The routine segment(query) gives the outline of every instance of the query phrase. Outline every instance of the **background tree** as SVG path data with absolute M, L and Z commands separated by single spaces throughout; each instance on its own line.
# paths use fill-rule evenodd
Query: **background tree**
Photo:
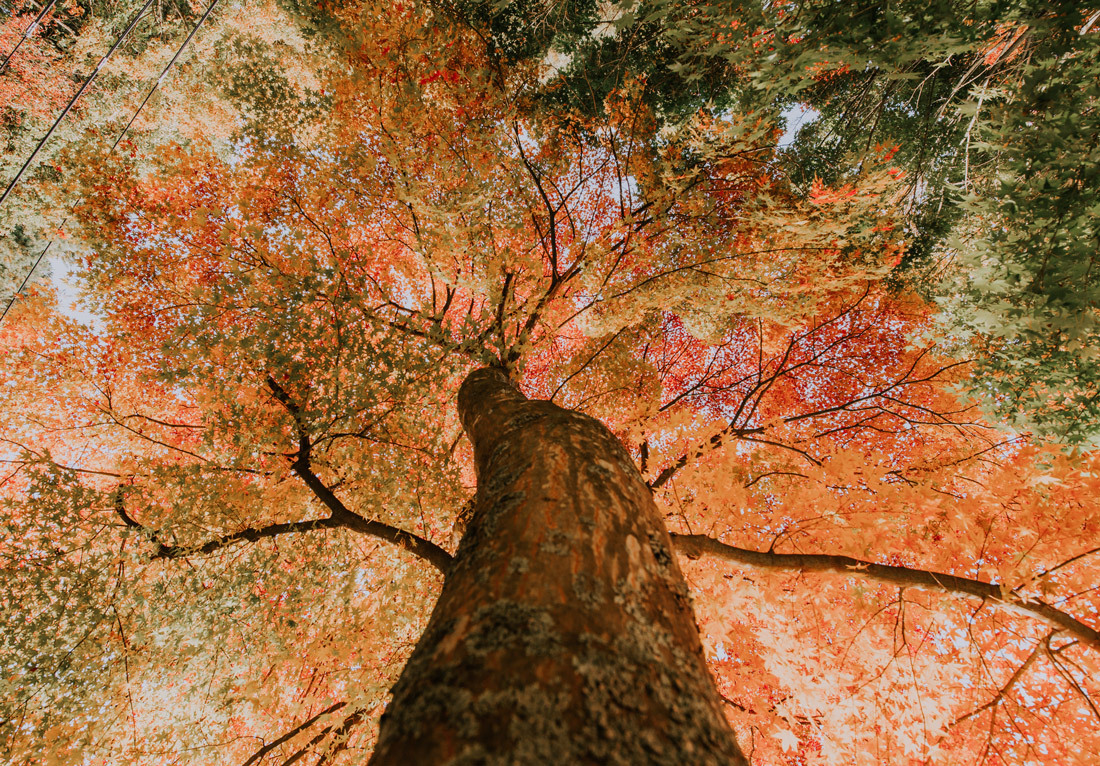
M 972 393 L 999 418 L 1065 444 L 1096 444 L 1098 370 L 1088 349 L 1095 346 L 1096 302 L 1093 268 L 1097 239 L 1094 188 L 1098 168 L 1091 138 L 1097 131 L 1097 11 L 1074 2 L 877 2 L 843 5 L 821 2 L 716 4 L 658 0 L 650 2 L 552 4 L 553 13 L 538 14 L 525 3 L 459 3 L 445 8 L 478 30 L 500 58 L 554 62 L 555 67 L 536 89 L 537 99 L 592 113 L 602 108 L 605 95 L 631 77 L 642 77 L 645 100 L 671 130 L 695 107 L 774 116 L 810 113 L 813 117 L 777 162 L 801 190 L 818 177 L 833 185 L 859 176 L 868 160 L 886 152 L 908 181 L 895 198 L 910 245 L 895 280 L 914 286 L 943 307 L 942 322 L 960 357 L 976 357 L 982 372 Z M 540 23 L 521 25 L 522 17 L 537 17 Z
M 720 110 L 692 112 L 669 133 L 642 82 L 624 78 L 593 113 L 540 106 L 541 63 L 496 57 L 476 30 L 454 26 L 422 5 L 388 9 L 364 4 L 314 10 L 306 20 L 312 37 L 269 38 L 197 50 L 234 66 L 212 103 L 232 112 L 239 130 L 226 140 L 149 128 L 117 154 L 87 152 L 66 176 L 85 252 L 88 296 L 103 310 L 99 326 L 85 328 L 53 310 L 48 292 L 20 301 L 0 329 L 5 351 L 4 599 L 2 729 L 9 761 L 196 763 L 360 762 L 373 747 L 383 700 L 424 628 L 476 480 L 454 400 L 467 371 L 493 362 L 508 369 L 525 393 L 601 419 L 623 441 L 649 485 L 694 597 L 703 648 L 744 751 L 756 763 L 888 763 L 915 760 L 1090 762 L 1100 750 L 1096 737 L 1095 455 L 1062 453 L 996 428 L 952 392 L 972 373 L 943 350 L 934 312 L 914 294 L 886 289 L 882 279 L 905 252 L 889 201 L 905 188 L 883 167 L 799 191 L 774 160 L 775 122 Z M 176 116 L 185 128 L 208 106 L 196 101 Z

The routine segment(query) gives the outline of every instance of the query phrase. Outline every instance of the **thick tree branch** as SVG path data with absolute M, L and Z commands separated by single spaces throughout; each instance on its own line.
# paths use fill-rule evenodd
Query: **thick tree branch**
M 683 454 L 669 466 L 663 469 L 653 481 L 649 482 L 650 488 L 655 491 L 673 478 L 678 471 L 688 465 L 691 460 L 697 459 L 722 446 L 727 437 L 742 438 L 750 434 L 762 433 L 765 429 L 759 428 L 738 429 L 731 424 L 712 436 L 705 442 L 695 448 L 694 452 Z M 804 451 L 796 450 L 805 455 Z
M 277 400 L 284 406 L 294 419 L 299 445 L 292 468 L 321 502 L 330 510 L 331 515 L 325 518 L 272 524 L 262 527 L 245 529 L 218 537 L 198 545 L 166 545 L 158 539 L 157 532 L 139 523 L 127 512 L 121 486 L 115 497 L 115 512 L 126 526 L 144 532 L 157 547 L 151 558 L 158 559 L 172 559 L 212 553 L 222 548 L 241 542 L 252 542 L 284 534 L 313 531 L 319 529 L 344 528 L 372 536 L 400 547 L 427 561 L 445 575 L 452 560 L 451 555 L 437 545 L 412 533 L 384 523 L 364 518 L 347 508 L 313 471 L 310 464 L 312 448 L 299 406 L 273 378 L 268 377 L 268 384 Z
M 119 494 L 116 499 L 115 510 L 127 527 L 140 530 L 148 535 L 150 540 L 158 546 L 151 559 L 175 559 L 195 555 L 206 555 L 239 542 L 252 542 L 281 535 L 325 529 L 343 528 L 370 535 L 399 546 L 426 560 L 445 574 L 452 559 L 449 553 L 433 543 L 416 535 L 383 523 L 366 519 L 349 510 L 311 473 L 311 478 L 317 482 L 317 488 L 310 487 L 332 511 L 333 507 L 320 493 L 327 493 L 328 497 L 340 510 L 325 518 L 273 524 L 256 528 L 249 528 L 218 537 L 198 545 L 166 545 L 158 540 L 157 532 L 135 521 L 127 512 Z
M 300 462 L 308 466 L 311 458 L 311 444 L 300 407 L 276 381 L 272 376 L 267 375 L 267 383 L 275 398 L 287 411 L 293 419 L 298 437 L 299 445 L 295 463 Z
M 172 559 L 195 555 L 203 555 L 212 553 L 222 548 L 241 542 L 252 542 L 285 534 L 340 527 L 345 526 L 331 517 L 326 518 L 273 524 L 257 528 L 249 528 L 213 539 L 200 545 L 192 546 L 172 546 L 158 543 L 158 549 L 152 556 L 156 559 Z
M 122 491 L 116 493 L 114 506 L 116 513 L 127 527 L 138 530 L 146 534 L 151 542 L 157 545 L 157 550 L 151 555 L 152 559 L 171 559 L 182 558 L 193 555 L 205 555 L 240 542 L 252 542 L 281 535 L 347 526 L 332 517 L 292 522 L 278 523 L 256 528 L 249 528 L 218 537 L 198 545 L 168 545 L 159 541 L 157 531 L 138 522 L 126 511 Z
M 295 462 L 294 469 L 319 500 L 329 508 L 332 513 L 331 519 L 338 525 L 375 537 L 398 546 L 423 559 L 434 566 L 445 576 L 452 561 L 452 556 L 438 545 L 417 535 L 381 522 L 364 518 L 347 508 L 339 499 L 308 467 Z
M 119 487 L 115 495 L 114 509 L 116 513 L 127 527 L 147 531 L 149 531 L 151 539 L 155 540 L 155 532 L 147 530 L 146 528 L 131 517 L 126 510 L 124 500 L 122 487 Z
M 693 558 L 706 555 L 757 568 L 805 571 L 829 572 L 907 587 L 917 587 L 980 598 L 994 605 L 1024 613 L 1041 620 L 1057 630 L 1069 633 L 1096 649 L 1100 650 L 1100 632 L 1070 615 L 1038 599 L 1011 591 L 1000 585 L 943 573 L 874 563 L 845 556 L 824 554 L 787 554 L 757 551 L 728 545 L 708 536 L 672 534 L 673 543 L 681 553 Z
M 333 729 L 333 725 L 329 725 L 311 739 L 300 749 L 283 762 L 280 766 L 291 766 L 307 755 L 313 747 L 325 739 Z M 362 718 L 362 712 L 358 711 L 347 717 L 336 731 L 335 736 L 339 737 L 347 733 L 353 726 L 358 724 Z M 337 752 L 344 748 L 345 739 L 328 753 L 324 753 L 314 766 L 322 766 L 327 763 L 329 754 Z
M 341 752 L 347 748 L 350 730 L 362 722 L 365 710 L 358 710 L 345 718 L 343 722 L 333 731 L 334 746 L 327 750 L 316 763 L 315 766 L 324 766 L 330 763 Z
M 314 494 L 331 512 L 329 519 L 333 526 L 340 526 L 373 536 L 402 548 L 429 562 L 445 575 L 453 558 L 444 549 L 428 540 L 406 531 L 381 522 L 367 519 L 348 509 L 311 468 L 312 446 L 300 407 L 272 377 L 268 375 L 267 383 L 274 396 L 293 418 L 298 435 L 299 447 L 291 467 Z

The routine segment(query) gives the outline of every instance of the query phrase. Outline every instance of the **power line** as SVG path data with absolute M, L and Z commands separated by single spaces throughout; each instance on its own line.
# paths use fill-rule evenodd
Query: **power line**
M 34 262 L 22 281 L 19 287 L 9 300 L 0 316 L 0 322 L 2 322 L 16 299 L 22 291 L 30 279 L 39 264 L 54 241 L 50 240 Z
M 0 73 L 2 73 L 11 59 L 21 46 L 35 31 L 44 17 L 53 6 L 57 0 L 50 0 L 41 10 L 37 16 L 25 30 L 13 49 L 7 55 L 2 63 L 0 63 Z
M 191 30 L 183 42 L 163 69 L 157 80 L 147 93 L 139 106 L 112 145 L 111 149 L 112 153 L 124 136 L 129 130 L 154 93 L 165 79 L 169 71 L 177 62 L 179 58 L 198 30 L 207 19 L 220 0 L 213 0 Z
M 147 104 L 156 90 L 160 87 L 170 70 L 176 63 L 201 26 L 211 14 L 219 0 L 213 0 L 191 30 L 183 42 L 162 70 L 159 76 L 147 93 L 122 130 L 112 144 L 109 153 L 113 152 L 130 129 L 141 112 Z M 34 272 L 55 240 L 51 239 L 34 262 L 18 288 L 9 300 L 0 316 L 0 323 L 4 319 L 16 299 L 29 281 Z M 60 226 L 64 227 L 70 217 L 66 216 Z M 139 18 L 150 3 L 147 3 L 137 18 Z
M 132 19 L 109 50 L 102 56 L 92 73 L 87 77 L 31 153 L 15 176 L 10 181 L 0 198 L 0 205 L 5 201 L 16 184 L 30 165 L 61 122 L 81 96 L 95 79 L 103 66 L 121 45 L 140 19 L 151 6 L 155 0 L 146 0 L 145 4 Z

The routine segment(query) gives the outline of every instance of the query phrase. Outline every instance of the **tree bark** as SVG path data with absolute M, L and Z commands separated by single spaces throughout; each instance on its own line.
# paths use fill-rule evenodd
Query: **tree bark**
M 475 509 L 426 630 L 393 689 L 371 765 L 466 764 L 748 764 L 738 748 L 706 666 L 685 582 L 673 555 L 671 541 L 648 490 L 620 442 L 598 421 L 547 402 L 527 400 L 499 369 L 481 369 L 470 374 L 459 391 L 459 416 L 474 447 L 478 484 Z

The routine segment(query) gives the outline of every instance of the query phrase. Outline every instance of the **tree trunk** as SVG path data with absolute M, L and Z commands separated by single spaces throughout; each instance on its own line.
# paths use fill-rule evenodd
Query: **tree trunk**
M 622 445 L 599 421 L 546 402 L 527 400 L 499 369 L 481 369 L 470 374 L 460 389 L 458 403 L 461 421 L 474 446 L 478 484 L 475 509 L 426 630 L 392 691 L 393 698 L 384 715 L 372 765 L 521 764 L 744 764 L 705 664 L 686 584 L 673 555 L 670 538 L 648 490 Z

